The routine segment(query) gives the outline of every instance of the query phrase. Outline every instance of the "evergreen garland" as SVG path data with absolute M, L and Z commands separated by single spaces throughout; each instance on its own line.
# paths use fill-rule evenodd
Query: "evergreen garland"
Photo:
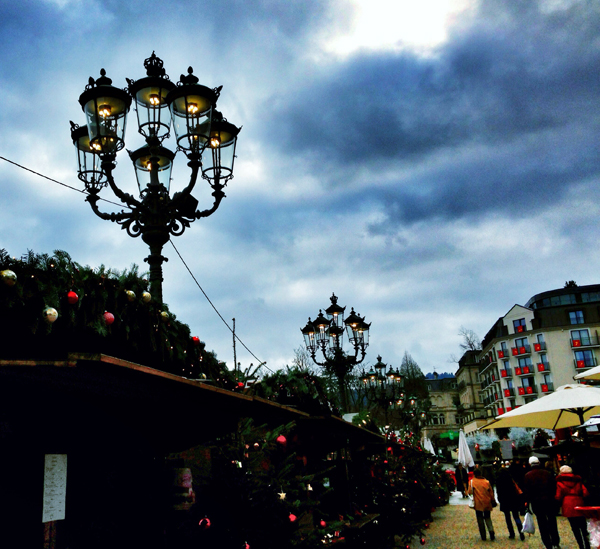
M 4 359 L 25 359 L 64 360 L 69 353 L 105 354 L 190 378 L 210 379 L 224 386 L 233 386 L 233 380 L 224 363 L 218 361 L 214 353 L 207 351 L 204 342 L 192 339 L 188 325 L 178 321 L 167 305 L 151 299 L 147 303 L 141 298 L 149 289 L 149 281 L 136 265 L 121 272 L 101 265 L 95 269 L 75 263 L 66 252 L 56 250 L 53 255 L 39 254 L 29 251 L 19 259 L 11 257 L 5 249 L 0 249 L 0 270 L 3 274 L 0 283 L 0 328 L 5 343 L 2 354 Z M 52 324 L 42 316 L 47 307 L 55 308 L 59 316 Z M 108 325 L 104 318 L 105 311 L 114 314 L 114 323 Z M 69 303 L 68 295 L 72 290 L 79 297 L 75 303 Z M 6 274 L 11 270 L 16 276 L 15 284 Z

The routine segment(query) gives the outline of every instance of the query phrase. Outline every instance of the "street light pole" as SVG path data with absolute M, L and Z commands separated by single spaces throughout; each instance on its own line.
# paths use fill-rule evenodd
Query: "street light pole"
M 338 306 L 337 297 L 334 293 L 330 299 L 331 305 L 325 310 L 325 317 L 321 310 L 313 322 L 309 316 L 307 325 L 301 330 L 305 340 L 305 344 L 314 363 L 324 368 L 326 372 L 333 375 L 337 378 L 341 404 L 343 411 L 348 411 L 348 400 L 346 390 L 346 383 L 347 377 L 355 365 L 359 364 L 364 360 L 369 342 L 369 335 L 370 323 L 366 323 L 364 317 L 360 317 L 352 308 L 350 314 L 344 319 L 345 307 Z M 353 346 L 354 354 L 348 354 L 343 351 L 343 341 L 344 329 L 345 327 L 349 342 Z M 316 356 L 319 350 L 323 358 L 320 362 Z
M 378 408 L 383 409 L 385 417 L 385 424 L 389 425 L 388 416 L 388 410 L 396 405 L 398 399 L 404 398 L 403 385 L 403 381 L 398 369 L 394 370 L 390 364 L 387 372 L 388 365 L 382 362 L 382 357 L 378 355 L 376 364 L 365 374 L 364 369 L 360 378 L 364 385 L 367 399 L 371 403 L 375 404 Z
M 168 260 L 162 254 L 163 247 L 172 236 L 179 236 L 197 219 L 210 216 L 216 211 L 225 195 L 223 189 L 232 177 L 238 133 L 241 129 L 228 122 L 215 107 L 222 87 L 211 89 L 201 85 L 190 67 L 177 84 L 170 81 L 163 67 L 163 61 L 153 53 L 144 63 L 148 76 L 136 81 L 127 78 L 128 86 L 125 90 L 114 87 L 103 68 L 98 79 L 91 78 L 79 100 L 86 117 L 86 126 L 79 126 L 71 121 L 71 134 L 77 153 L 79 179 L 83 181 L 88 195 L 86 199 L 96 215 L 102 219 L 118 223 L 132 237 L 140 237 L 149 246 L 150 254 L 145 260 L 149 263 L 151 292 L 155 300 L 162 304 L 162 263 Z M 135 169 L 139 190 L 139 199 L 121 190 L 117 185 L 113 176 L 117 153 L 123 148 L 127 116 L 133 101 L 136 107 L 139 133 L 145 138 L 146 145 L 129 154 Z M 186 188 L 170 197 L 171 172 L 175 155 L 180 151 L 186 155 L 191 173 Z M 108 186 L 127 209 L 117 213 L 103 213 L 98 206 L 100 190 Z M 191 195 L 200 174 L 212 188 L 213 203 L 210 208 L 198 210 L 198 201 Z M 176 140 L 176 153 L 162 145 L 169 136 L 172 125 Z

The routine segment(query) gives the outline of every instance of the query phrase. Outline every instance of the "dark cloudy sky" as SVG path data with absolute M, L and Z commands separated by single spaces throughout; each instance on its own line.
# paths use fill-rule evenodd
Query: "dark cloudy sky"
M 218 105 L 230 121 L 242 126 L 235 174 L 217 214 L 196 223 L 174 242 L 201 285 L 227 321 L 235 317 L 238 336 L 272 370 L 288 365 L 303 340 L 299 329 L 329 303 L 332 292 L 372 323 L 368 362 L 381 353 L 384 361 L 397 366 L 407 350 L 426 372 L 452 370 L 447 357 L 459 354 L 461 325 L 483 336 L 498 317 L 536 293 L 560 287 L 573 278 L 579 285 L 600 283 L 599 219 L 600 177 L 600 3 L 594 0 L 320 0 L 209 0 L 205 1 L 23 0 L 0 6 L 0 155 L 79 189 L 68 121 L 84 122 L 78 99 L 89 78 L 104 68 L 119 88 L 145 75 L 143 61 L 156 50 L 173 82 L 191 65 L 204 86 L 224 85 Z M 31 249 L 37 252 L 68 251 L 77 263 L 123 269 L 134 263 L 144 267 L 145 243 L 127 236 L 116 224 L 96 219 L 82 195 L 0 161 L 0 246 L 16 257 Z M 163 296 L 173 312 L 231 366 L 233 359 L 231 334 L 215 314 L 168 243 Z M 134 193 L 136 177 L 124 150 L 114 176 L 126 191 Z M 172 189 L 184 187 L 188 173 L 184 156 L 177 154 Z M 133 111 L 128 122 L 127 149 L 140 147 Z M 199 184 L 196 196 L 204 208 L 212 199 L 206 185 Z M 256 361 L 238 344 L 238 358 L 244 366 Z

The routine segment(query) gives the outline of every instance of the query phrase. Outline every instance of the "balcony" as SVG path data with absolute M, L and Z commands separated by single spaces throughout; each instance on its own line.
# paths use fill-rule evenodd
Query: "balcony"
M 549 363 L 545 362 L 546 363 L 538 363 L 537 366 L 537 371 L 540 372 L 549 372 L 550 370 L 550 368 Z
M 503 390 L 504 397 L 514 397 L 515 395 L 515 393 L 514 388 L 507 388 Z
M 528 331 L 526 326 L 520 325 L 521 326 L 516 326 L 514 330 L 516 334 L 517 333 L 524 333 Z
M 540 384 L 540 392 L 542 393 L 546 393 L 553 392 L 554 390 L 553 383 L 551 382 L 549 382 L 545 384 Z
M 533 367 L 531 366 L 523 366 L 525 367 L 521 367 L 515 368 L 515 374 L 518 376 L 529 375 L 534 373 Z
M 590 336 L 577 339 L 571 339 L 571 344 L 572 348 L 576 348 L 595 347 L 600 346 L 600 344 L 598 336 Z
M 526 355 L 531 353 L 531 349 L 530 345 L 523 345 L 525 346 L 516 347 L 512 347 L 511 350 L 513 356 L 521 356 Z
M 518 390 L 518 394 L 522 396 L 532 395 L 533 394 L 537 394 L 537 390 L 535 386 L 530 386 L 526 387 L 519 387 Z
M 592 358 L 587 358 L 580 360 L 574 360 L 574 364 L 576 369 L 581 369 L 593 367 L 598 365 L 598 363 L 596 357 L 590 357 Z
M 500 349 L 497 353 L 498 358 L 504 359 L 502 358 L 508 358 L 508 354 L 507 351 L 501 350 Z
M 534 350 L 535 352 L 539 352 L 546 351 L 547 349 L 546 343 L 544 342 L 534 343 Z

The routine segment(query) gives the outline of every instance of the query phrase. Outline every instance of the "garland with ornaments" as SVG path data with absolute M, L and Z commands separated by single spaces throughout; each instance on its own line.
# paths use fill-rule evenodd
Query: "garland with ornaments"
M 0 249 L 0 330 L 6 343 L 2 350 L 2 359 L 64 359 L 69 352 L 105 354 L 195 379 L 210 379 L 224 386 L 233 386 L 234 381 L 225 367 L 197 336 L 192 336 L 187 325 L 178 321 L 165 303 L 156 303 L 149 291 L 149 282 L 136 265 L 122 272 L 101 265 L 95 269 L 75 263 L 65 251 L 55 251 L 52 255 L 29 252 L 20 258 L 12 257 L 4 249 Z

